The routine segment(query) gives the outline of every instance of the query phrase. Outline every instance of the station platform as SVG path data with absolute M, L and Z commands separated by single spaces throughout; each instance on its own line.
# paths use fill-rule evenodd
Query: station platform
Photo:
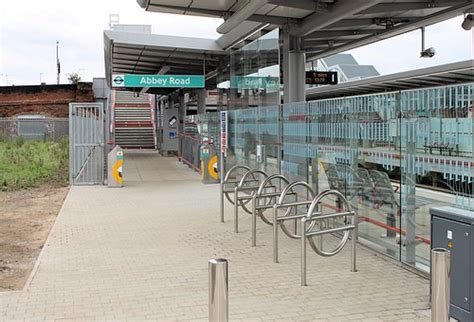
M 219 223 L 219 185 L 203 185 L 198 174 L 173 158 L 166 158 L 150 151 L 126 151 L 124 171 L 125 188 L 108 188 L 104 186 L 72 186 L 50 235 L 29 281 L 22 291 L 0 293 L 0 319 L 32 320 L 37 319 L 56 320 L 126 319 L 171 320 L 208 320 L 208 259 L 222 257 L 229 259 L 229 300 L 230 320 L 255 321 L 355 320 L 366 321 L 430 321 L 428 306 L 429 281 L 362 247 L 358 247 L 358 272 L 350 273 L 350 251 L 348 247 L 335 257 L 325 258 L 308 251 L 308 286 L 300 287 L 300 242 L 280 236 L 280 264 L 272 263 L 272 229 L 258 221 L 258 247 L 250 247 L 250 217 L 242 214 L 240 222 L 241 233 L 233 234 L 232 209 L 227 204 L 225 223 Z

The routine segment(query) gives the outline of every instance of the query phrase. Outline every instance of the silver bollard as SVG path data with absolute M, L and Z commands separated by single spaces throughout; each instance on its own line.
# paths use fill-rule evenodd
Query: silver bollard
M 450 320 L 449 314 L 450 302 L 450 253 L 448 250 L 441 248 L 435 248 L 431 250 L 431 293 L 431 320 L 434 322 L 446 322 Z
M 226 259 L 218 258 L 209 260 L 209 321 L 214 322 L 227 322 L 229 318 L 228 303 L 228 262 Z

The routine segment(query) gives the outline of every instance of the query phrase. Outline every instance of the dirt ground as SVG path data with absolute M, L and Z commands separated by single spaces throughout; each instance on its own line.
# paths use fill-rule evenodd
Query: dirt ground
M 69 189 L 68 187 L 44 187 L 25 190 L 6 192 L 0 192 L 0 291 L 19 290 L 23 288 L 56 218 Z

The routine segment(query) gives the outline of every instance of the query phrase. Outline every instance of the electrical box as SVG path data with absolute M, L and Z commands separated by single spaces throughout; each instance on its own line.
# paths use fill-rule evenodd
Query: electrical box
M 431 248 L 444 248 L 450 251 L 451 255 L 451 276 L 450 299 L 450 316 L 460 321 L 474 321 L 474 234 L 474 212 L 452 207 L 438 207 L 430 209 L 431 219 Z

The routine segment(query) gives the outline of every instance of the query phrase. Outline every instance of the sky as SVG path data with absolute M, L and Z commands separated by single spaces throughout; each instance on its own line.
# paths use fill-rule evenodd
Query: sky
M 41 0 L 10 1 L 0 0 L 0 86 L 8 85 L 37 84 L 44 82 L 51 84 L 56 83 L 56 42 L 59 41 L 59 56 L 61 64 L 61 83 L 67 83 L 67 73 L 78 72 L 83 80 L 91 81 L 93 77 L 104 77 L 103 38 L 103 29 L 109 29 L 109 14 L 119 14 L 121 24 L 151 24 L 153 33 L 208 38 L 217 38 L 216 27 L 223 23 L 221 19 L 185 16 L 146 12 L 133 0 Z M 473 58 L 473 31 L 465 31 L 460 27 L 463 17 L 458 17 L 426 28 L 426 47 L 435 47 L 437 53 L 433 59 L 419 58 L 421 46 L 421 35 L 419 30 L 350 51 L 360 64 L 373 64 L 382 75 L 469 59 Z

